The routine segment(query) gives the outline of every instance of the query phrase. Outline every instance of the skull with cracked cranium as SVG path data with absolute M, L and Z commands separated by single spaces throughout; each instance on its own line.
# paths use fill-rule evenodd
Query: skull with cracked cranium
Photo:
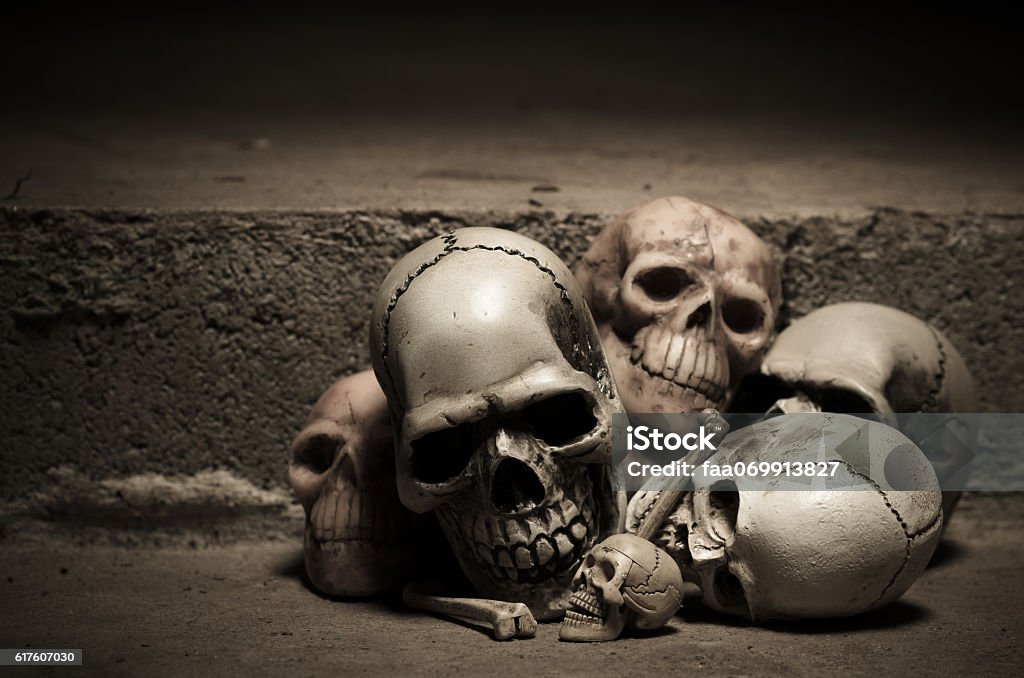
M 481 596 L 526 603 L 539 620 L 560 617 L 572 592 L 572 578 L 583 557 L 601 538 L 615 531 L 620 516 L 610 486 L 611 415 L 622 408 L 591 316 L 570 271 L 551 251 L 523 235 L 492 228 L 465 228 L 427 242 L 399 261 L 381 286 L 373 311 L 371 352 L 375 373 L 387 397 L 396 436 L 395 450 L 397 487 L 403 505 L 418 513 L 434 511 L 464 573 Z
M 667 553 L 649 541 L 634 534 L 616 534 L 595 546 L 587 555 L 572 583 L 577 587 L 560 629 L 559 639 L 569 641 L 604 641 L 617 639 L 626 627 L 643 631 L 658 630 L 679 610 L 683 602 L 683 580 L 677 564 Z
M 628 412 L 692 412 L 710 408 L 724 410 L 742 376 L 756 369 L 772 335 L 781 297 L 780 271 L 769 247 L 742 223 L 721 211 L 681 197 L 664 197 L 620 215 L 599 234 L 575 270 L 598 325 L 605 351 Z

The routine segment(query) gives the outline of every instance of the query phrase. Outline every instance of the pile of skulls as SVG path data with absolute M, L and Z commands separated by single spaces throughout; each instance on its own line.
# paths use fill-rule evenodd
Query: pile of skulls
M 312 587 L 332 597 L 370 596 L 401 588 L 409 606 L 487 624 L 498 638 L 532 637 L 538 620 L 561 620 L 564 640 L 614 640 L 624 629 L 649 630 L 661 627 L 682 606 L 684 579 L 699 585 L 707 606 L 754 620 L 851 615 L 877 607 L 901 596 L 928 563 L 943 527 L 942 498 L 929 463 L 911 442 L 886 425 L 841 414 L 830 415 L 830 427 L 850 433 L 872 425 L 874 444 L 909 450 L 899 457 L 925 490 L 899 493 L 875 481 L 874 492 L 738 492 L 726 483 L 698 484 L 679 493 L 638 492 L 630 501 L 611 485 L 612 414 L 726 410 L 742 402 L 745 411 L 878 413 L 969 411 L 974 407 L 970 377 L 954 347 L 936 329 L 898 310 L 870 304 L 838 304 L 815 311 L 774 337 L 781 297 L 779 268 L 771 249 L 743 224 L 721 211 L 681 198 L 664 198 L 623 214 L 599 234 L 573 274 L 553 252 L 523 235 L 493 228 L 465 228 L 428 241 L 398 261 L 380 288 L 372 314 L 370 345 L 374 369 L 339 380 L 321 397 L 290 449 L 289 478 L 306 513 L 305 564 Z M 769 419 L 727 435 L 716 457 L 799 461 L 811 453 L 799 419 Z M 454 578 L 442 558 L 432 573 L 422 564 L 422 539 L 443 538 L 461 572 Z M 470 598 L 445 595 L 459 587 L 458 578 L 474 592 Z M 778 443 L 768 448 L 752 444 L 767 434 Z

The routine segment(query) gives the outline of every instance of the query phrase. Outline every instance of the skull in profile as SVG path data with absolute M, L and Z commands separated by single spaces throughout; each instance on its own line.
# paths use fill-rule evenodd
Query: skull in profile
M 726 477 L 697 473 L 693 491 L 681 493 L 677 506 L 653 540 L 675 558 L 686 578 L 700 585 L 705 603 L 712 609 L 759 622 L 771 619 L 837 617 L 859 614 L 891 602 L 904 593 L 925 568 L 938 543 L 942 525 L 941 494 L 935 474 L 921 450 L 898 431 L 883 424 L 843 414 L 791 414 L 762 421 L 729 434 L 707 464 L 719 468 L 775 463 L 801 469 L 800 475 L 745 475 Z M 627 513 L 627 529 L 635 533 L 654 504 L 659 492 L 645 490 L 632 497 Z
M 652 543 L 633 534 L 619 534 L 610 537 L 594 547 L 584 560 L 573 581 L 576 591 L 570 600 L 570 606 L 560 628 L 559 639 L 569 641 L 602 641 L 617 639 L 625 627 L 641 630 L 655 630 L 662 627 L 682 606 L 682 576 L 677 565 L 669 555 Z

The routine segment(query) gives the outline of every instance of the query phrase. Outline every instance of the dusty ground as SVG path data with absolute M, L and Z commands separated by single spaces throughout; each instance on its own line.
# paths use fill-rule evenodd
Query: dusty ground
M 201 550 L 92 548 L 35 549 L 10 545 L 0 556 L 4 613 L 0 621 L 0 647 L 83 648 L 86 675 L 259 675 L 448 674 L 489 675 L 519 671 L 532 675 L 629 675 L 648 668 L 652 675 L 819 675 L 841 671 L 857 675 L 1019 675 L 1024 657 L 1019 643 L 1024 627 L 1020 612 L 1024 597 L 1020 566 L 1024 553 L 1024 497 L 1018 495 L 970 496 L 963 501 L 937 559 L 903 599 L 875 613 L 848 620 L 791 624 L 757 628 L 709 614 L 694 599 L 661 635 L 594 645 L 560 644 L 555 625 L 542 626 L 536 639 L 499 643 L 476 629 L 405 611 L 388 602 L 335 602 L 317 596 L 304 585 L 299 543 L 242 544 Z

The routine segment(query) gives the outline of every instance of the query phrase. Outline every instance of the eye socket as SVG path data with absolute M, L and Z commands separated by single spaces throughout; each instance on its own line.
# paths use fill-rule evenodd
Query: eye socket
M 745 610 L 748 608 L 745 594 L 741 581 L 724 566 L 716 569 L 713 575 L 712 585 L 719 603 L 729 608 L 741 608 Z
M 730 412 L 739 413 L 763 413 L 768 411 L 779 399 L 791 397 L 795 394 L 795 390 L 779 378 L 758 373 L 754 373 L 744 377 L 740 382 L 730 408 Z
M 568 393 L 554 396 L 530 405 L 523 410 L 522 414 L 534 433 L 544 442 L 550 446 L 556 447 L 564 445 L 591 432 L 597 425 L 597 420 L 587 399 L 581 393 Z
M 325 473 L 331 466 L 338 453 L 346 442 L 339 437 L 335 438 L 325 434 L 319 434 L 311 437 L 301 444 L 293 453 L 293 464 L 307 468 L 318 475 Z
M 443 429 L 429 433 L 412 442 L 412 475 L 417 481 L 433 484 L 444 483 L 460 475 L 466 468 L 471 458 L 474 447 L 474 437 L 470 426 L 465 425 Z
M 850 390 L 837 388 L 830 388 L 826 389 L 820 389 L 818 393 L 819 401 L 822 411 L 836 413 L 861 414 L 873 413 L 874 409 L 864 397 Z
M 722 307 L 722 316 L 725 323 L 730 329 L 737 333 L 746 334 L 759 330 L 763 326 L 765 315 L 761 305 L 755 300 L 737 297 L 727 300 Z
M 598 571 L 600 573 L 602 582 L 607 582 L 612 580 L 616 573 L 613 563 L 607 560 L 603 560 L 600 564 Z
M 659 267 L 642 272 L 634 278 L 634 284 L 638 285 L 647 297 L 656 302 L 664 302 L 672 300 L 679 295 L 682 290 L 691 285 L 693 281 L 684 270 L 672 267 Z
M 740 496 L 736 484 L 731 481 L 718 481 L 711 486 L 708 499 L 711 509 L 709 519 L 714 530 L 724 538 L 728 538 L 735 534 L 735 529 L 740 503 Z

